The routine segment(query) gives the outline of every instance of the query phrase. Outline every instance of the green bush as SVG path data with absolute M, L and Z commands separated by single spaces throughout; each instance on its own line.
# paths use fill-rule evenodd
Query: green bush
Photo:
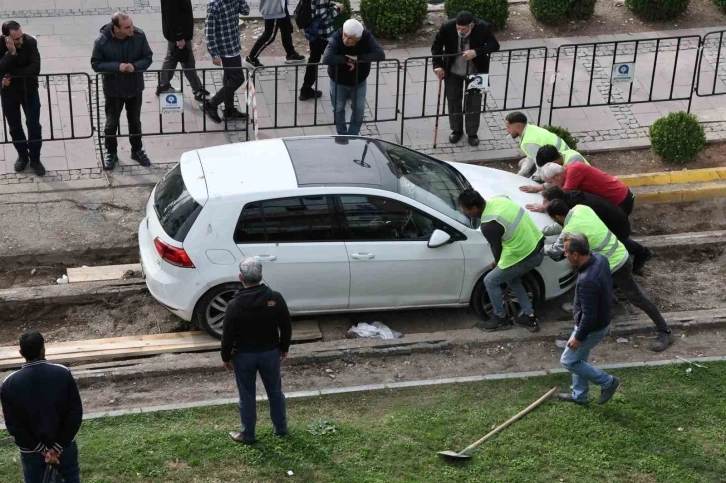
M 595 8 L 596 0 L 530 0 L 530 10 L 535 19 L 543 23 L 550 25 L 558 25 L 570 20 L 588 20 L 593 16 Z
M 596 2 L 598 0 L 572 0 L 570 6 L 569 15 L 568 15 L 571 20 L 578 20 L 580 21 L 589 20 L 594 14 Z
M 726 9 L 726 0 L 713 0 L 713 3 L 718 7 L 722 9 Z
M 352 17 L 352 12 L 350 2 L 350 0 L 336 0 L 336 2 L 344 4 L 345 8 L 343 12 L 339 13 L 333 20 L 333 28 L 336 30 L 340 29 L 343 25 L 345 21 L 346 21 Z
M 509 14 L 509 5 L 507 0 L 446 0 L 445 5 L 445 13 L 448 18 L 454 18 L 460 11 L 469 11 L 477 18 L 484 20 L 492 24 L 494 30 L 500 30 L 504 27 Z
M 653 152 L 667 162 L 678 164 L 686 163 L 692 161 L 695 157 L 706 145 L 706 139 L 703 127 L 694 115 L 682 111 L 672 113 L 655 121 L 650 129 L 649 135 Z
M 543 128 L 557 135 L 567 144 L 570 149 L 575 150 L 577 149 L 578 140 L 572 136 L 568 129 L 561 127 L 557 126 L 545 125 Z
M 396 38 L 402 35 L 414 32 L 420 27 L 427 14 L 428 5 L 426 0 L 361 0 L 360 7 L 361 16 L 364 24 L 375 36 Z
M 643 20 L 658 21 L 673 20 L 685 12 L 689 4 L 689 0 L 626 0 L 625 5 L 634 13 Z

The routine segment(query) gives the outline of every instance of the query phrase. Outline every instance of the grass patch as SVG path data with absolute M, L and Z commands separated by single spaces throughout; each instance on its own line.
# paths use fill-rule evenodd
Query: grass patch
M 615 371 L 624 385 L 609 405 L 584 407 L 550 401 L 475 451 L 471 462 L 449 465 L 435 455 L 441 449 L 461 450 L 529 404 L 553 386 L 569 387 L 568 375 L 342 395 L 288 401 L 289 437 L 282 439 L 273 437 L 265 403 L 259 405 L 258 444 L 250 448 L 232 443 L 225 434 L 239 425 L 236 405 L 136 415 L 85 422 L 78 437 L 83 479 L 87 482 L 177 482 L 283 481 L 328 482 L 553 482 L 611 481 L 628 482 L 723 482 L 726 471 L 726 407 L 726 363 L 709 363 L 709 369 L 687 374 L 683 365 Z M 0 481 L 22 481 L 18 454 L 14 446 L 0 447 Z M 287 478 L 287 470 L 293 470 L 296 476 Z M 600 392 L 593 387 L 592 399 Z

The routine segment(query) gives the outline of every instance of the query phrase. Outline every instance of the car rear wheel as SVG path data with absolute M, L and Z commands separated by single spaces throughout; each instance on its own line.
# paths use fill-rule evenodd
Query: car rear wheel
M 483 276 L 478 282 L 473 292 L 471 300 L 471 305 L 477 315 L 484 321 L 490 320 L 494 316 L 491 302 L 483 282 Z M 541 303 L 541 293 L 540 286 L 535 277 L 530 273 L 522 277 L 522 283 L 528 295 L 533 307 L 535 308 Z M 514 294 L 505 283 L 502 287 L 503 297 L 507 314 L 516 316 L 521 311 L 520 306 Z
M 221 340 L 225 311 L 228 304 L 236 292 L 241 288 L 241 284 L 231 283 L 228 283 L 217 286 L 210 290 L 200 299 L 195 308 L 194 318 L 197 326 L 213 337 Z

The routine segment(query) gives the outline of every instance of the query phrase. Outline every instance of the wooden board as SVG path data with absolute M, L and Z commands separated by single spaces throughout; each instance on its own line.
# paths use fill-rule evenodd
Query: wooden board
M 301 320 L 292 322 L 292 342 L 307 342 L 319 340 L 322 340 L 323 337 L 317 320 Z
M 121 279 L 126 271 L 134 271 L 141 272 L 141 264 L 123 264 L 119 265 L 102 266 L 79 268 L 71 268 L 67 269 L 67 275 L 70 283 L 101 281 L 114 280 Z

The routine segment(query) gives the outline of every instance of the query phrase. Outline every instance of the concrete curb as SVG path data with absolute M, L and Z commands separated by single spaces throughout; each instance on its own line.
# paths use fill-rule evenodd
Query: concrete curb
M 686 169 L 675 171 L 648 173 L 621 176 L 617 177 L 624 183 L 631 188 L 635 187 L 661 185 L 676 184 L 682 184 L 726 180 L 726 167 L 719 167 L 715 168 L 695 169 L 692 170 Z
M 633 191 L 636 196 L 636 205 L 656 204 L 695 201 L 716 198 L 726 197 L 726 182 L 714 182 L 697 184 L 663 185 L 663 189 L 654 189 L 650 186 L 642 186 L 640 188 L 634 188 Z
M 347 394 L 359 392 L 385 390 L 478 382 L 508 379 L 522 379 L 567 373 L 565 369 L 559 367 L 545 370 L 457 377 L 398 382 L 311 390 L 291 392 L 285 394 L 287 399 L 295 399 L 315 397 L 320 397 L 333 394 Z M 224 398 L 218 399 L 175 404 L 142 407 L 84 414 L 83 420 L 88 420 L 165 411 L 217 406 L 237 403 L 237 398 Z M 648 361 L 597 365 L 603 369 L 607 370 L 682 364 L 688 364 L 686 360 L 676 359 L 670 359 L 661 361 Z M 726 361 L 726 356 L 712 356 L 689 359 L 691 362 L 698 363 L 717 362 Z M 261 401 L 267 400 L 266 395 L 259 395 L 256 400 Z M 0 424 L 0 430 L 6 430 L 5 424 Z

